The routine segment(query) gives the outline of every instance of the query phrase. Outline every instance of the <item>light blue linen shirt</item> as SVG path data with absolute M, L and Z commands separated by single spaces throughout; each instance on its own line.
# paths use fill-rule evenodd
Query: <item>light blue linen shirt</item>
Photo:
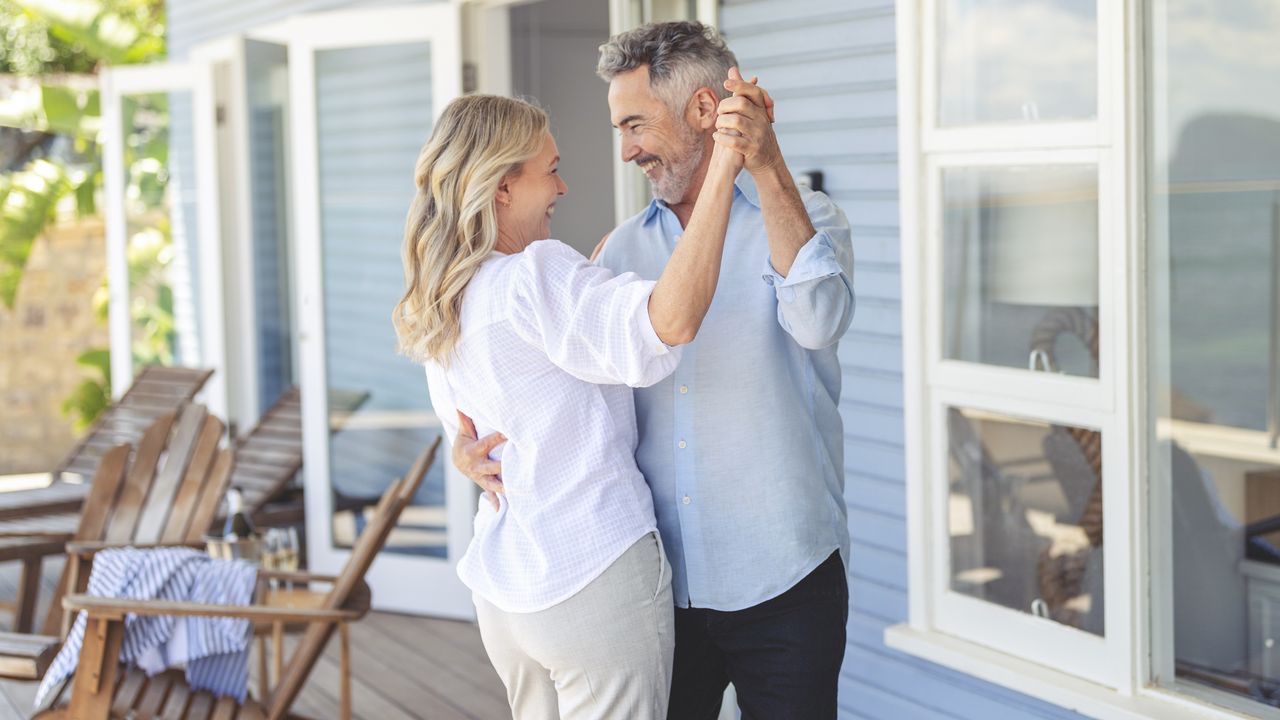
M 652 491 L 658 524 L 673 570 L 675 605 L 729 611 L 747 608 L 786 592 L 839 548 L 846 564 L 849 556 L 847 512 L 843 496 L 843 433 L 838 404 L 842 383 L 836 345 L 855 313 L 851 232 L 845 216 L 824 193 L 800 191 L 816 233 L 801 249 L 785 279 L 771 265 L 763 216 L 754 184 L 744 171 L 736 183 L 719 283 L 711 306 L 695 341 L 687 345 L 674 375 L 648 388 L 634 390 L 639 439 L 636 460 Z M 631 271 L 653 281 L 659 277 L 684 229 L 667 205 L 655 199 L 643 212 L 623 222 L 610 236 L 597 262 L 615 272 Z

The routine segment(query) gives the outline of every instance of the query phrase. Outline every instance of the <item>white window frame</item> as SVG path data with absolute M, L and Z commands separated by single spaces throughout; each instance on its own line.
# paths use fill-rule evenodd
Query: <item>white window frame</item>
M 908 430 L 907 456 L 923 459 L 908 481 L 928 501 L 930 522 L 914 534 L 926 550 L 923 577 L 913 587 L 925 588 L 922 612 L 913 623 L 1039 663 L 1061 667 L 1075 675 L 1112 688 L 1132 687 L 1133 675 L 1127 655 L 1133 628 L 1130 545 L 1124 539 L 1131 536 L 1126 489 L 1129 445 L 1126 441 L 1126 404 L 1116 399 L 1129 345 L 1116 331 L 1125 312 L 1115 301 L 1126 293 L 1122 214 L 1114 207 L 1115 190 L 1123 184 L 1123 165 L 1113 161 L 1111 139 L 1125 136 L 1108 128 L 1116 118 L 1109 99 L 1113 85 L 1107 67 L 1123 54 L 1106 30 L 1113 21 L 1114 5 L 1098 2 L 1097 119 L 1077 122 L 940 128 L 937 121 L 937 5 L 941 0 L 923 1 L 923 85 L 916 89 L 924 115 L 920 116 L 921 146 L 910 182 L 904 184 L 903 210 L 912 203 L 925 207 L 923 235 L 910 238 L 904 256 L 904 298 L 923 294 L 924 305 L 914 305 L 903 321 L 924 329 L 923 347 L 915 347 L 907 369 L 922 416 Z M 949 168 L 1013 167 L 1088 167 L 1096 170 L 1098 187 L 1099 378 L 1074 377 L 949 359 L 944 356 L 942 237 L 943 173 Z M 1105 636 L 1101 637 L 950 590 L 948 512 L 947 407 L 978 409 L 1032 420 L 1101 430 L 1103 437 L 1105 557 Z M 916 267 L 905 267 L 908 256 Z
M 1171 577 L 1167 554 L 1152 549 L 1153 532 L 1168 532 L 1168 496 L 1148 483 L 1150 430 L 1146 413 L 1145 152 L 1139 139 L 1145 135 L 1145 22 L 1143 0 L 1098 3 L 1098 122 L 991 128 L 936 128 L 935 0 L 898 0 L 897 15 L 903 304 L 904 404 L 906 443 L 909 621 L 885 630 L 888 646 L 1092 717 L 1137 719 L 1280 717 L 1273 709 L 1198 686 L 1159 687 L 1153 682 L 1171 671 L 1172 608 L 1168 597 L 1152 598 L 1153 586 L 1166 594 Z M 1037 157 L 1045 161 L 1095 153 L 1099 161 L 1100 379 L 1040 377 L 1020 371 L 941 359 L 939 307 L 942 289 L 938 252 L 938 167 Z M 1036 627 L 1050 623 L 966 597 L 948 598 L 945 491 L 946 436 L 944 403 L 1101 429 L 1104 439 L 1106 640 L 1071 629 Z M 1100 644 L 1112 655 L 1096 667 L 1082 667 Z
M 330 485 L 329 424 L 322 275 L 321 224 L 315 58 L 323 50 L 416 42 L 431 42 L 433 111 L 436 120 L 448 102 L 462 94 L 460 5 L 452 3 L 432 3 L 417 6 L 335 11 L 298 16 L 257 35 L 286 39 L 289 49 L 291 160 L 292 230 L 299 329 L 299 370 L 305 410 L 303 414 L 304 453 L 309 566 L 321 572 L 337 571 L 350 555 L 350 550 L 334 547 L 332 522 L 333 496 Z M 470 542 L 475 493 L 473 485 L 447 462 L 447 452 L 436 459 L 445 463 L 447 554 L 444 560 L 383 553 L 367 575 L 379 608 L 465 619 L 475 617 L 470 593 L 456 577 L 456 564 Z

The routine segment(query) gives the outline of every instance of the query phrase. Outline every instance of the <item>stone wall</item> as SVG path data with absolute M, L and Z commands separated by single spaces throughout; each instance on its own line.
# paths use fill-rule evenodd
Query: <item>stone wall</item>
M 76 438 L 72 420 L 61 411 L 62 403 L 89 373 L 74 361 L 83 350 L 109 345 L 107 325 L 93 316 L 92 299 L 105 277 L 105 233 L 100 219 L 54 225 L 34 244 L 13 309 L 0 305 L 0 474 L 49 471 L 70 449 Z

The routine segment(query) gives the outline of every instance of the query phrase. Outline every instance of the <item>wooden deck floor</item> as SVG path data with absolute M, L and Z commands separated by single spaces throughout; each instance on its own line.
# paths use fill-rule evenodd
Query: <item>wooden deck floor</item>
M 504 690 L 485 655 L 477 628 L 472 623 L 438 620 L 388 613 L 373 613 L 351 628 L 353 667 L 353 708 L 355 717 L 364 720 L 463 720 L 496 720 L 510 717 Z M 315 669 L 293 711 L 321 720 L 337 718 L 339 664 L 336 637 Z M 36 684 L 0 680 L 0 720 L 27 718 L 34 698 Z M 8 600 L 16 596 L 17 565 L 0 563 L 0 600 Z M 62 563 L 52 559 L 45 566 L 45 586 L 38 618 L 43 618 L 51 588 Z M 8 628 L 10 613 L 0 610 L 0 626 Z

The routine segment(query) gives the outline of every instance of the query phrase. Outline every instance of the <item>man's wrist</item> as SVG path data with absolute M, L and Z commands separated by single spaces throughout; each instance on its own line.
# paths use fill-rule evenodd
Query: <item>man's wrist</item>
M 794 188 L 794 182 L 783 158 L 780 154 L 773 162 L 759 168 L 749 170 L 758 188 L 762 191 L 771 191 L 788 190 Z

